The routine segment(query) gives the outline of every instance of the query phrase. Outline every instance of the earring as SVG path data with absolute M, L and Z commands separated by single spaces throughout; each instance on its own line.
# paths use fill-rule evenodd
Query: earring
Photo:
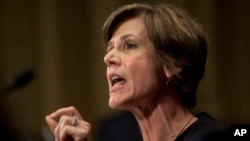
M 166 84 L 168 87 L 171 80 L 169 77 L 166 82 Z

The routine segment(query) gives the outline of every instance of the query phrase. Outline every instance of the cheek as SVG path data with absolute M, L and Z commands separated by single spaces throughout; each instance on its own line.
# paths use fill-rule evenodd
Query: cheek
M 149 93 L 151 94 L 152 93 L 156 91 L 157 91 L 159 84 L 160 79 L 159 78 L 160 72 L 159 74 L 159 69 L 157 69 L 156 63 L 150 62 L 150 60 L 145 59 L 143 60 L 139 58 L 138 58 L 135 60 L 130 62 L 135 62 L 133 63 L 128 64 L 130 69 L 130 75 L 132 82 L 133 87 L 135 92 L 138 93 L 135 95 L 143 95 Z M 136 61 L 137 59 L 137 63 Z M 139 60 L 141 61 L 138 61 Z

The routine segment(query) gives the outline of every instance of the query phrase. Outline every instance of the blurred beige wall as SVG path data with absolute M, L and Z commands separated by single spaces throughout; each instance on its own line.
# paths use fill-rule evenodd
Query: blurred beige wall
M 8 78 L 12 76 L 19 71 L 28 68 L 33 68 L 35 75 L 34 80 L 29 84 L 1 98 L 1 115 L 15 128 L 30 133 L 32 138 L 36 140 L 43 140 L 41 137 L 41 129 L 47 127 L 45 122 L 44 117 L 58 108 L 73 105 L 79 109 L 85 119 L 91 122 L 94 128 L 93 137 L 93 141 L 97 138 L 94 132 L 98 130 L 99 120 L 118 112 L 109 108 L 107 104 L 108 98 L 108 92 L 105 74 L 105 66 L 103 62 L 103 56 L 105 51 L 101 45 L 100 36 L 102 25 L 109 13 L 119 5 L 130 2 L 138 2 L 132 0 L 128 1 L 124 0 L 70 0 L 0 0 L 0 89 L 4 85 Z M 249 87 L 250 73 L 250 66 L 248 62 L 250 59 L 250 43 L 248 42 L 250 38 L 250 18 L 249 13 L 250 2 L 245 0 L 240 0 L 236 1 L 230 0 L 171 0 L 170 2 L 174 3 L 185 9 L 194 16 L 201 22 L 208 34 L 209 40 L 209 51 L 206 75 L 201 84 L 198 93 L 198 104 L 193 112 L 206 111 L 225 124 L 236 123 L 250 123 L 250 113 L 249 109 L 250 103 Z M 161 0 L 156 1 L 152 0 L 151 3 L 166 2 Z

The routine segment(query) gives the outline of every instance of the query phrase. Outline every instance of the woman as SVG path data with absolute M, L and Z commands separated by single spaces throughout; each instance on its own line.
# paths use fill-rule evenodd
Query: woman
M 107 51 L 104 60 L 107 66 L 107 78 L 109 86 L 109 107 L 116 109 L 128 110 L 133 113 L 139 123 L 144 141 L 169 141 L 178 140 L 193 141 L 216 140 L 223 136 L 226 130 L 225 127 L 204 113 L 198 116 L 194 116 L 190 111 L 196 104 L 196 92 L 198 85 L 204 74 L 207 54 L 207 39 L 200 25 L 184 11 L 171 5 L 163 4 L 154 6 L 145 4 L 134 3 L 134 4 L 124 5 L 113 12 L 104 24 L 103 33 L 103 38 Z M 74 107 L 68 107 L 60 109 L 46 117 L 47 122 L 58 141 L 65 141 L 69 137 L 75 140 L 84 140 L 87 138 L 91 128 L 90 124 L 83 119 Z

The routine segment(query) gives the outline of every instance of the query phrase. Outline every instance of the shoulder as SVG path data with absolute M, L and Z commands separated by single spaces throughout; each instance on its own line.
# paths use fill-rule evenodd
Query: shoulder
M 228 127 L 227 127 L 216 120 L 206 113 L 202 113 L 198 115 L 197 116 L 198 120 L 189 127 L 178 139 L 178 141 L 217 141 L 226 140 L 228 137 L 229 130 Z

